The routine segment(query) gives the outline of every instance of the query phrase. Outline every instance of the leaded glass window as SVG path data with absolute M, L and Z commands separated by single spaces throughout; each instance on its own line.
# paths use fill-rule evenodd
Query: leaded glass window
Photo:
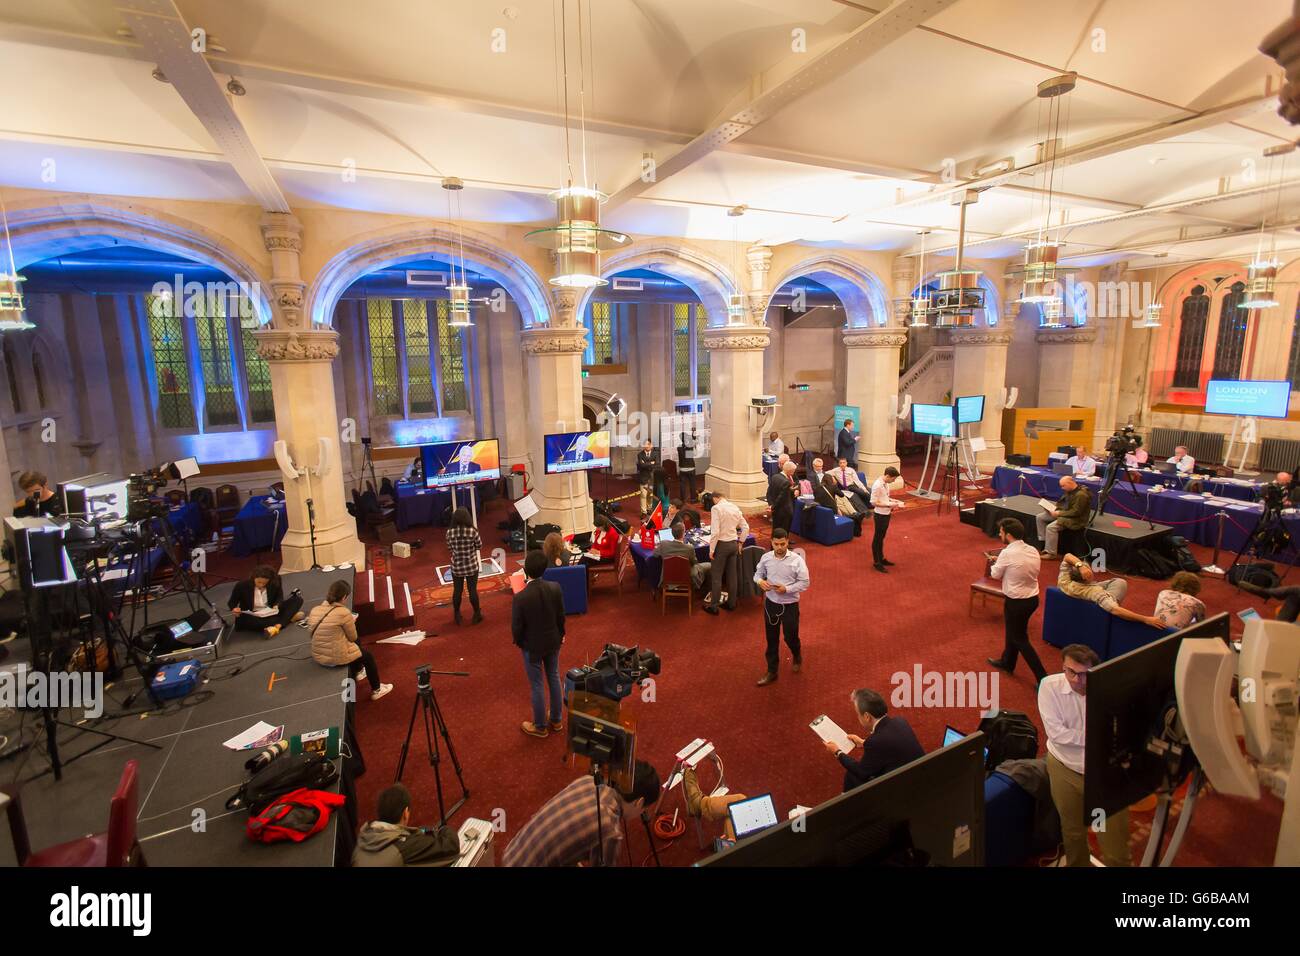
M 193 428 L 196 423 L 191 399 L 189 370 L 185 352 L 183 317 L 177 316 L 171 297 L 146 296 L 147 318 L 156 384 L 159 422 L 163 428 Z
M 447 300 L 441 298 L 437 303 L 438 351 L 442 401 L 442 414 L 459 411 L 468 411 L 465 362 L 465 329 L 449 326 L 449 305 Z
M 434 388 L 430 355 L 430 339 L 428 315 L 428 303 L 424 300 L 403 300 L 403 332 L 406 357 L 408 411 L 413 414 L 428 414 L 435 413 Z
M 1243 282 L 1236 282 L 1222 300 L 1217 337 L 1212 378 L 1234 380 L 1240 377 L 1250 310 L 1241 309 L 1240 304 L 1244 296 L 1245 287 Z
M 240 318 L 241 336 L 245 374 L 249 395 L 249 421 L 256 423 L 273 422 L 275 417 L 269 365 L 258 353 L 256 338 L 254 334 L 258 327 L 256 316 L 251 314 Z
M 367 322 L 374 406 L 374 412 L 384 416 L 402 416 L 402 399 L 400 387 L 395 326 L 392 302 L 387 299 L 367 299 Z
M 703 340 L 708 324 L 708 312 L 702 304 L 697 304 L 695 308 L 696 343 L 696 396 L 708 396 L 710 387 L 710 352 L 704 347 Z
M 239 425 L 239 411 L 235 393 L 231 348 L 224 299 L 218 296 L 194 297 L 194 321 L 197 334 L 200 367 L 202 374 L 206 420 L 210 427 Z
M 32 357 L 33 378 L 39 406 L 43 409 L 48 407 L 47 394 L 45 386 L 45 374 L 43 366 L 43 360 L 39 351 L 34 349 Z
M 1195 285 L 1183 301 L 1180 314 L 1179 333 L 1174 377 L 1172 384 L 1174 388 L 1198 388 L 1200 383 L 1200 373 L 1210 302 L 1204 286 Z
M 673 324 L 672 328 L 674 395 L 678 397 L 689 397 L 692 393 L 691 366 L 690 303 L 674 303 L 673 308 Z

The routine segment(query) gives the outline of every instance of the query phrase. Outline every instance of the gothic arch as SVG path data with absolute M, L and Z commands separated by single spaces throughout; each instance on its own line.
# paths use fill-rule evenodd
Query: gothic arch
M 771 287 L 773 294 L 795 278 L 810 278 L 830 288 L 845 306 L 848 328 L 880 327 L 888 324 L 891 316 L 890 298 L 883 282 L 870 270 L 858 263 L 838 255 L 821 253 L 805 259 L 788 269 Z
M 506 250 L 490 237 L 470 230 L 459 231 L 446 224 L 426 222 L 383 229 L 338 247 L 313 278 L 309 276 L 305 310 L 313 326 L 331 327 L 334 308 L 346 289 L 364 275 L 395 262 L 431 254 L 453 259 L 463 255 L 466 264 L 497 281 L 510 295 L 521 312 L 524 327 L 549 323 L 550 314 L 548 286 L 522 258 Z
M 662 239 L 655 239 L 637 243 L 604 258 L 601 275 L 607 278 L 620 272 L 633 269 L 646 269 L 658 272 L 682 282 L 698 297 L 708 313 L 710 326 L 726 325 L 729 296 L 738 289 L 736 279 L 723 264 L 712 256 L 684 242 Z M 586 290 L 579 299 L 576 315 L 582 316 L 592 291 Z

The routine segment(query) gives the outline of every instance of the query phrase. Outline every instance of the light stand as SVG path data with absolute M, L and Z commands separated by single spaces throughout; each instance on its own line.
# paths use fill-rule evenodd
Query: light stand
M 310 570 L 321 570 L 322 566 L 318 563 L 316 544 L 316 540 L 313 499 L 309 497 L 305 501 L 309 522 L 309 534 L 313 561 Z
M 462 807 L 470 795 L 464 780 L 462 768 L 454 749 L 446 722 L 430 681 L 430 675 L 468 677 L 470 673 L 462 671 L 433 671 L 426 664 L 416 669 L 417 681 L 417 696 L 413 706 L 407 734 L 401 749 L 397 767 L 395 781 L 401 781 L 417 717 L 422 713 L 427 755 L 434 772 L 435 784 L 439 813 L 439 825 L 445 825 L 448 819 Z M 446 808 L 440 770 L 441 753 L 438 741 L 439 735 L 446 744 L 447 752 L 463 794 L 450 808 Z

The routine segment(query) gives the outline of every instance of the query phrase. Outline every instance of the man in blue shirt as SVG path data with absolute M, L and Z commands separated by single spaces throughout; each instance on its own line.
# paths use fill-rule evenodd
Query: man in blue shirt
M 754 578 L 755 583 L 764 593 L 767 673 L 756 684 L 761 687 L 776 682 L 779 659 L 779 645 L 782 629 L 785 641 L 793 656 L 793 671 L 798 674 L 802 663 L 799 636 L 799 594 L 809 586 L 810 580 L 806 564 L 800 555 L 790 550 L 787 530 L 777 527 L 772 534 L 773 550 L 764 554 L 760 560 Z

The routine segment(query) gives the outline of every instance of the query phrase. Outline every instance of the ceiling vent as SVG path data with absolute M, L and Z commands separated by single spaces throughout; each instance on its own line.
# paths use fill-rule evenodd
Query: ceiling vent
M 445 287 L 448 283 L 447 273 L 441 272 L 414 270 L 406 270 L 406 284 L 412 286 L 438 286 Z
M 612 279 L 612 291 L 629 292 L 638 292 L 643 291 L 644 287 L 643 280 L 635 278 L 622 278 L 616 277 Z

